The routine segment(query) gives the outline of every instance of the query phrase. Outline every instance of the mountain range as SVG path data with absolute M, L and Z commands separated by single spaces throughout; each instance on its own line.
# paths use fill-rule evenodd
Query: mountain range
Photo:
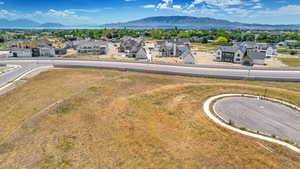
M 281 25 L 259 24 L 253 24 L 237 22 L 232 22 L 227 20 L 217 19 L 205 17 L 177 16 L 159 16 L 155 17 L 150 17 L 142 19 L 127 22 L 106 24 L 97 26 L 98 25 L 90 25 L 90 27 L 96 26 L 99 28 L 121 28 L 144 29 L 151 29 L 155 28 L 166 29 L 173 29 L 176 27 L 179 29 L 215 29 L 219 28 L 228 29 L 261 29 L 265 30 L 280 29 L 300 29 L 300 25 L 293 24 L 287 25 Z M 68 26 L 58 23 L 40 23 L 27 19 L 20 19 L 14 20 L 0 19 L 0 28 L 44 28 L 62 28 Z M 77 26 L 75 27 L 81 27 L 82 25 Z
M 123 27 L 132 28 L 161 28 L 170 29 L 176 27 L 180 29 L 210 29 L 214 28 L 233 29 L 300 29 L 300 25 L 280 25 L 258 24 L 253 24 L 237 22 L 233 22 L 226 20 L 203 17 L 179 16 L 158 16 L 156 17 L 150 17 L 138 20 L 120 23 L 115 23 L 102 25 L 102 26 L 112 28 L 125 28 Z
M 0 19 L 0 28 L 6 28 L 23 27 L 63 27 L 65 26 L 59 23 L 43 23 L 43 24 L 27 19 L 8 20 L 6 19 Z

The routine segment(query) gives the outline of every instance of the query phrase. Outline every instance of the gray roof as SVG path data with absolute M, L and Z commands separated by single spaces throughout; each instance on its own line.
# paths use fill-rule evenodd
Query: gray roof
M 246 41 L 248 42 L 244 42 L 236 43 L 237 46 L 242 47 L 248 49 L 252 49 L 256 48 L 256 42 L 251 42 L 253 41 L 250 42 Z
M 268 43 L 257 43 L 257 47 L 260 49 L 266 50 L 270 47 L 272 47 L 274 50 L 276 47 L 276 45 Z
M 168 42 L 166 41 L 158 41 L 155 43 L 159 46 L 162 46 L 166 44 Z
M 182 52 L 189 51 L 190 51 L 189 48 L 189 46 L 187 45 L 177 45 L 178 50 Z
M 124 47 L 127 50 L 133 50 L 130 48 L 137 48 L 142 46 L 143 45 L 143 41 L 145 41 L 141 38 L 137 38 L 137 39 L 130 37 L 126 37 L 122 38 L 122 40 L 120 46 Z
M 258 52 L 254 50 L 251 50 L 247 51 L 247 57 L 248 55 L 251 59 L 256 60 L 264 60 L 266 56 L 266 54 L 262 52 Z
M 28 48 L 12 48 L 11 52 L 12 51 L 32 51 L 32 49 Z
M 195 59 L 190 50 L 186 50 L 186 51 L 182 53 L 180 57 L 183 59 L 183 63 L 188 64 L 195 64 Z
M 244 53 L 246 52 L 245 49 L 241 48 L 243 47 L 238 46 L 234 45 L 236 46 L 218 46 L 218 50 L 219 48 L 222 52 L 235 53 L 239 50 Z

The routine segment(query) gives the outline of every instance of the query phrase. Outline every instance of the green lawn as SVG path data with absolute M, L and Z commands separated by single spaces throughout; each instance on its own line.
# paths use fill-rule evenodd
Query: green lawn
M 285 54 L 291 54 L 291 53 L 293 50 L 295 54 L 293 55 L 297 55 L 300 56 L 300 49 L 292 49 L 284 48 L 280 47 L 282 48 L 278 48 L 277 52 L 278 50 L 278 53 Z
M 290 67 L 300 67 L 300 58 L 280 58 L 281 62 L 289 66 Z
M 0 43 L 0 49 L 3 49 L 4 47 L 4 43 Z

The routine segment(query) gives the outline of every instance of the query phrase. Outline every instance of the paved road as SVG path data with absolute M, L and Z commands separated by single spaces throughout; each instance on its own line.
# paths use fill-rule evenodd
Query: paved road
M 229 97 L 219 100 L 215 105 L 215 110 L 219 116 L 228 121 L 231 120 L 235 123 L 234 124 L 240 127 L 245 127 L 251 129 L 255 131 L 260 131 L 271 135 L 275 135 L 283 139 L 286 139 L 294 142 L 300 144 L 300 112 L 283 105 L 264 100 L 259 100 L 255 98 L 241 97 Z
M 0 59 L 0 64 L 8 64 L 27 65 L 25 66 L 32 65 L 38 66 L 41 65 L 53 65 L 57 67 L 83 67 L 104 68 L 113 69 L 134 71 L 167 74 L 184 75 L 188 76 L 209 77 L 216 78 L 239 79 L 257 80 L 278 81 L 291 81 L 300 82 L 300 69 L 267 69 L 269 70 L 261 69 L 256 69 L 249 72 L 247 69 L 243 68 L 218 67 L 200 66 L 163 64 L 137 63 L 130 62 L 108 61 L 101 61 L 79 60 L 44 59 L 40 60 L 28 60 L 16 59 L 14 60 Z
M 21 76 L 23 74 L 31 70 L 42 66 L 46 66 L 48 64 L 44 64 L 28 63 L 23 63 L 21 64 L 15 64 L 17 65 L 21 65 L 21 67 L 17 68 L 14 69 L 9 71 L 2 74 L 0 74 L 0 88 L 9 82 L 14 80 Z

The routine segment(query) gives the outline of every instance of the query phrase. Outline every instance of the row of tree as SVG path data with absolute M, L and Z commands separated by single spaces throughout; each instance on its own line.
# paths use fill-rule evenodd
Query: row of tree
M 184 38 L 188 38 L 196 42 L 206 42 L 209 40 L 216 40 L 220 37 L 227 38 L 228 42 L 235 41 L 254 41 L 268 43 L 277 43 L 286 40 L 296 40 L 300 41 L 300 34 L 297 32 L 275 33 L 262 31 L 254 33 L 250 31 L 236 30 L 225 30 L 221 29 L 207 30 L 164 30 L 160 29 L 142 30 L 121 29 L 117 29 L 113 30 L 104 29 L 102 30 L 77 30 L 63 31 L 55 32 L 55 35 L 64 38 L 68 39 L 76 37 L 87 38 L 98 39 L 102 37 L 111 38 L 121 38 L 125 36 L 129 36 L 136 37 L 142 36 L 149 37 L 155 39 L 161 39 Z M 74 37 L 68 36 L 64 35 L 71 35 Z
M 15 34 L 8 39 L 27 39 L 31 36 L 37 37 L 46 36 L 50 35 L 63 38 L 66 40 L 74 40 L 78 38 L 84 38 L 99 39 L 104 37 L 110 39 L 114 38 L 119 39 L 125 36 L 139 37 L 142 36 L 158 40 L 180 38 L 187 38 L 194 42 L 203 43 L 207 43 L 211 40 L 215 41 L 219 44 L 230 45 L 234 41 L 240 42 L 245 41 L 255 41 L 265 43 L 278 43 L 285 40 L 296 40 L 300 41 L 300 34 L 296 31 L 282 31 L 284 32 L 274 31 L 269 32 L 267 31 L 260 31 L 234 30 L 215 29 L 209 30 L 185 30 L 171 29 L 169 30 L 157 29 L 139 30 L 125 29 L 103 29 L 99 30 L 65 30 L 47 31 L 43 30 L 29 31 L 24 31 L 24 33 Z

